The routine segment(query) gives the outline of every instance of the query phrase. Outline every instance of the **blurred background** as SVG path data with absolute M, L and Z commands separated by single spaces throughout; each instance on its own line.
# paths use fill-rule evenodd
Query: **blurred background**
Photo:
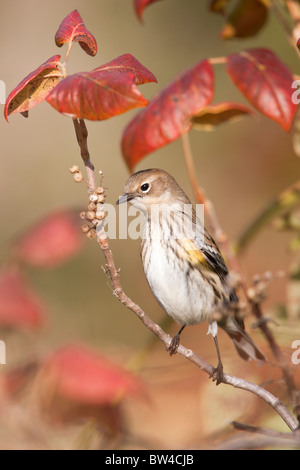
M 299 61 L 276 20 L 272 14 L 263 30 L 252 39 L 222 41 L 219 34 L 225 19 L 209 12 L 206 0 L 165 0 L 154 4 L 145 11 L 143 24 L 136 18 L 132 0 L 53 1 L 47 5 L 36 0 L 0 2 L 0 79 L 6 83 L 7 94 L 31 71 L 54 54 L 65 54 L 55 46 L 54 36 L 63 18 L 76 7 L 97 41 L 99 50 L 95 58 L 88 57 L 77 45 L 73 46 L 68 64 L 68 73 L 93 69 L 124 53 L 132 54 L 158 77 L 158 84 L 143 85 L 140 89 L 148 100 L 179 73 L 207 57 L 218 57 L 250 47 L 265 47 L 275 51 L 295 74 L 299 74 Z M 84 239 L 84 247 L 78 255 L 54 269 L 26 268 L 27 281 L 47 307 L 47 323 L 36 332 L 13 333 L 4 331 L 1 337 L 7 343 L 7 365 L 0 368 L 3 375 L 26 362 L 40 360 L 66 344 L 84 344 L 125 367 L 138 357 L 152 337 L 134 315 L 116 300 L 102 268 L 104 260 L 96 242 Z M 139 376 L 145 387 L 136 399 L 129 398 L 125 405 L 124 417 L 129 440 L 116 443 L 116 447 L 148 448 L 213 447 L 231 431 L 227 420 L 239 419 L 282 428 L 280 420 L 261 402 L 245 393 L 223 386 L 216 388 L 202 372 L 179 357 L 169 358 L 161 344 L 157 344 L 139 366 Z M 12 243 L 35 223 L 50 213 L 66 209 L 84 210 L 87 202 L 85 184 L 75 185 L 69 172 L 71 165 L 82 166 L 71 120 L 57 113 L 45 102 L 31 111 L 28 121 L 20 115 L 11 116 L 9 125 L 3 118 L 0 122 L 1 156 L 0 186 L 1 190 L 0 206 L 1 216 L 0 253 L 3 267 L 10 257 Z M 294 154 L 292 133 L 287 134 L 275 123 L 260 115 L 259 119 L 247 118 L 236 123 L 223 125 L 213 132 L 191 132 L 190 137 L 199 181 L 214 204 L 222 226 L 233 244 L 253 218 L 280 192 L 297 180 L 300 168 L 300 159 Z M 36 417 L 32 422 L 32 402 L 27 393 L 1 411 L 0 448 L 72 448 L 83 444 L 86 434 L 95 436 L 85 422 L 75 422 L 54 432 L 48 421 Z M 129 175 L 121 154 L 120 143 L 123 130 L 136 111 L 102 122 L 88 122 L 90 154 L 97 170 L 103 170 L 108 203 L 116 202 Z M 255 274 L 290 270 L 298 255 L 288 250 L 290 236 L 265 227 L 239 259 L 246 278 L 250 283 Z M 124 291 L 158 323 L 166 316 L 154 299 L 145 280 L 139 256 L 139 241 L 111 240 L 111 246 L 117 266 L 121 268 L 121 280 Z M 138 165 L 137 170 L 158 167 L 170 172 L 193 200 L 193 196 L 184 164 L 181 141 L 177 141 L 148 156 Z M 229 341 L 221 333 L 221 346 L 224 351 L 225 370 L 229 372 L 262 382 L 281 375 L 277 372 L 245 366 L 236 355 Z M 206 335 L 206 325 L 185 329 L 182 341 L 210 362 L 216 364 L 213 342 Z M 280 280 L 270 287 L 264 313 L 276 320 L 280 305 L 287 305 L 288 280 Z M 229 80 L 222 64 L 216 67 L 216 93 L 214 101 L 245 101 Z M 287 322 L 283 329 L 273 326 L 276 337 L 288 348 L 293 340 L 300 338 L 299 329 L 289 330 Z M 281 384 L 276 382 L 272 391 L 281 392 Z M 87 447 L 97 444 L 88 440 Z M 176 332 L 176 324 L 169 331 Z M 257 341 L 264 345 L 257 333 Z

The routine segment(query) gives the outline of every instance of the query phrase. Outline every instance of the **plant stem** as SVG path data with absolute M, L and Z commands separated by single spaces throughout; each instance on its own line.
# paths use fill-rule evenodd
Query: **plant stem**
M 83 119 L 73 119 L 73 123 L 77 139 L 81 152 L 81 156 L 85 165 L 86 170 L 88 179 L 89 193 L 93 193 L 96 188 L 96 184 L 94 170 L 94 166 L 91 161 L 87 143 L 88 133 L 87 128 Z
M 162 330 L 161 327 L 151 320 L 149 316 L 134 302 L 126 295 L 121 286 L 119 272 L 116 267 L 106 234 L 104 229 L 97 231 L 97 240 L 100 246 L 106 262 L 106 269 L 112 284 L 114 294 L 118 300 L 134 313 L 146 327 L 153 333 L 168 347 L 172 341 L 171 337 Z M 262 387 L 243 379 L 225 373 L 222 382 L 223 383 L 244 390 L 254 394 L 262 399 L 274 409 L 292 431 L 297 429 L 298 424 L 294 417 L 280 400 Z M 86 155 L 87 145 L 87 132 L 84 122 L 74 124 L 76 132 L 77 138 L 81 151 L 87 172 L 89 192 L 96 190 L 96 183 L 94 171 L 94 167 L 90 161 L 90 157 Z M 210 376 L 211 376 L 215 368 L 202 358 L 180 344 L 177 352 L 193 363 Z
M 247 285 L 245 281 L 237 259 L 231 247 L 227 237 L 221 227 L 217 218 L 213 204 L 207 199 L 204 191 L 198 186 L 193 158 L 188 134 L 183 134 L 182 138 L 185 160 L 188 173 L 194 193 L 197 202 L 204 204 L 205 214 L 213 231 L 213 235 L 222 248 L 233 270 L 239 274 L 241 284 L 246 298 L 251 308 L 253 314 L 258 321 L 258 326 L 264 335 L 274 356 L 278 362 L 278 364 L 281 369 L 294 410 L 300 423 L 300 395 L 297 391 L 294 381 L 292 372 L 286 363 L 283 357 L 280 349 L 276 341 L 263 316 L 260 305 L 254 302 L 249 298 Z M 281 194 L 276 204 L 283 208 L 289 206 L 299 200 L 300 196 L 300 181 Z M 273 213 L 273 209 L 270 211 Z
M 199 187 L 196 176 L 196 171 L 194 162 L 192 154 L 190 142 L 189 138 L 188 133 L 183 133 L 181 137 L 182 139 L 183 148 L 186 166 L 189 177 L 196 202 L 200 204 L 205 204 L 206 200 L 207 200 L 203 189 Z
M 228 58 L 226 57 L 217 57 L 215 58 L 209 58 L 208 60 L 211 65 L 213 65 L 226 64 L 228 60 Z
M 226 234 L 223 230 L 219 222 L 212 202 L 207 198 L 204 190 L 199 185 L 197 181 L 194 161 L 192 153 L 188 134 L 182 134 L 182 140 L 184 156 L 188 174 L 197 204 L 204 204 L 204 209 L 207 220 L 217 244 L 219 244 L 223 250 L 227 260 L 234 271 L 239 274 L 241 281 L 241 286 L 246 296 L 247 296 L 247 287 L 242 275 L 242 271 L 232 248 L 231 247 Z
M 276 217 L 277 217 L 284 212 L 291 210 L 294 206 L 300 202 L 300 181 L 298 181 L 280 193 L 275 200 L 272 201 L 251 223 L 244 231 L 235 244 L 235 251 L 238 255 L 243 251 L 257 234 L 271 221 Z
M 262 435 L 281 440 L 282 444 L 284 440 L 294 444 L 295 445 L 300 446 L 300 435 L 298 432 L 292 433 L 294 434 L 288 433 L 275 431 L 271 429 L 267 429 L 238 422 L 234 421 L 231 423 L 235 429 L 243 431 Z
M 285 17 L 283 12 L 281 3 L 277 0 L 272 0 L 272 4 L 273 11 L 284 31 L 289 44 L 293 47 L 299 57 L 300 53 L 297 47 L 297 41 L 300 35 L 300 7 L 298 3 L 293 0 L 286 0 L 286 6 L 288 11 L 291 19 L 294 24 L 289 24 Z

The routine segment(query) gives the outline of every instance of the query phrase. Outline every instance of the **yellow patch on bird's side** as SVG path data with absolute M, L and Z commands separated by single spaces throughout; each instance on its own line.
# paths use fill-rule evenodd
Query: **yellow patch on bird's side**
M 181 243 L 186 252 L 188 261 L 194 266 L 196 266 L 200 264 L 205 267 L 210 269 L 210 266 L 205 257 L 201 251 L 195 244 L 193 240 L 185 239 L 187 240 L 181 240 Z

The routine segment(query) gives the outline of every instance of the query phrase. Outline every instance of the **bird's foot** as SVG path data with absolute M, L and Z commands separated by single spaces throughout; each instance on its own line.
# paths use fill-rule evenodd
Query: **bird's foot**
M 180 343 L 180 336 L 181 335 L 177 334 L 172 338 L 170 345 L 166 348 L 166 351 L 168 351 L 170 355 L 171 356 L 177 353 L 178 348 Z
M 212 378 L 213 381 L 217 383 L 215 384 L 218 385 L 221 383 L 222 383 L 224 376 L 223 370 L 223 366 L 221 362 L 219 362 L 216 368 L 214 368 L 212 373 L 210 374 L 209 378 Z

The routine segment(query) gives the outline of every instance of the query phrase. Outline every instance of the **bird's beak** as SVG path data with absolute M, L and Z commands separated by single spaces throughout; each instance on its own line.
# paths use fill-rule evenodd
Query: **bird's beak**
M 123 203 L 128 202 L 133 199 L 134 196 L 131 194 L 124 194 L 121 196 L 120 197 L 116 203 L 118 205 L 122 204 Z

